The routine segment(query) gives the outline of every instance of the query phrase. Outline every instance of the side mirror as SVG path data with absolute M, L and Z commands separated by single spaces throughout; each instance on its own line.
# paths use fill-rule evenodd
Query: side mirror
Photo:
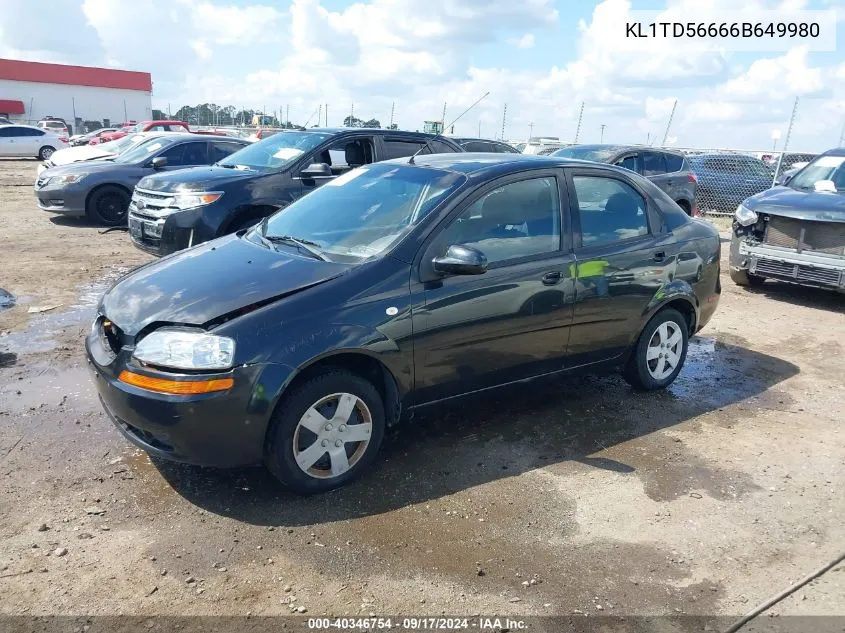
M 480 251 L 474 248 L 462 245 L 451 245 L 448 249 L 446 255 L 442 257 L 437 257 L 433 259 L 433 266 L 435 271 L 443 274 L 466 275 L 477 275 L 485 273 L 487 270 L 488 264 L 486 256 Z
M 332 177 L 333 174 L 329 165 L 325 163 L 313 163 L 300 172 L 300 176 L 305 179 L 324 178 Z
M 837 189 L 835 184 L 832 180 L 825 179 L 814 182 L 814 190 L 817 192 L 825 192 L 836 193 Z
M 160 156 L 152 159 L 150 166 L 154 169 L 158 170 L 164 168 L 167 164 L 168 161 L 166 157 Z
M 788 184 L 789 180 L 790 182 L 794 175 L 795 174 L 787 174 L 783 176 L 782 176 L 780 180 L 781 182 L 778 184 L 784 185 Z

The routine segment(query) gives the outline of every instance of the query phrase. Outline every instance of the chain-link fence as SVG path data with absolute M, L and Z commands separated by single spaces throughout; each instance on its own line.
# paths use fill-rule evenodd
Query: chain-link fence
M 796 172 L 815 157 L 815 153 L 742 150 L 728 149 L 666 148 L 674 152 L 680 151 L 685 154 L 687 163 L 695 181 L 695 202 L 700 212 L 705 215 L 732 215 L 739 204 L 748 197 L 789 180 Z

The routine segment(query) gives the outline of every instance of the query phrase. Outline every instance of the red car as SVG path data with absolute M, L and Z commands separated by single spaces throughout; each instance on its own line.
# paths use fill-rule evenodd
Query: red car
M 92 140 L 91 144 L 95 144 L 102 143 L 121 138 L 131 133 L 151 131 L 169 132 L 189 132 L 191 131 L 187 123 L 181 121 L 171 120 L 158 120 L 154 121 L 143 121 L 131 126 L 125 126 L 114 132 L 101 135 L 99 139 Z

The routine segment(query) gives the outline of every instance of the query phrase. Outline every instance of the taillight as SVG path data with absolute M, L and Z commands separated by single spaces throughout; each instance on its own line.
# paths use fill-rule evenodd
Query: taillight
M 698 181 L 697 176 L 692 172 L 688 172 L 688 182 L 695 183 L 699 182 Z

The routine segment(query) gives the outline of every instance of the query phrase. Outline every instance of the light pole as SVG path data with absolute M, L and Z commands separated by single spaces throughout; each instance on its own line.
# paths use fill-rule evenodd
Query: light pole
M 603 143 L 603 137 L 606 126 L 605 124 L 601 124 L 600 127 L 601 131 L 600 138 L 600 143 Z

